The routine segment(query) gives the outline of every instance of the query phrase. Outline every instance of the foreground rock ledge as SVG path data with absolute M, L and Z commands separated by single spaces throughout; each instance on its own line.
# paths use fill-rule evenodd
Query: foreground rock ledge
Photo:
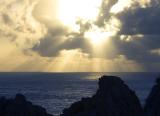
M 104 76 L 99 79 L 99 88 L 94 96 L 90 98 L 82 98 L 82 100 L 72 104 L 70 108 L 64 110 L 62 114 L 59 116 L 142 116 L 142 111 L 143 111 L 139 101 L 137 97 L 133 91 L 129 89 L 129 88 L 119 77 L 111 76 Z
M 18 93 L 14 99 L 7 99 L 3 97 L 0 98 L 0 116 L 53 116 L 49 114 L 48 115 L 45 109 L 40 106 L 34 105 L 30 102 L 26 101 L 25 97 L 23 95 L 19 94 Z

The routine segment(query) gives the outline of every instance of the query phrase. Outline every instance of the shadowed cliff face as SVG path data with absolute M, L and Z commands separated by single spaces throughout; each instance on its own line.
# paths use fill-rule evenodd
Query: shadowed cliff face
M 144 110 L 145 116 L 160 116 L 160 79 L 159 77 L 156 81 L 156 84 L 152 89 L 146 101 L 146 104 Z
M 7 99 L 3 97 L 0 98 L 0 116 L 53 116 L 49 114 L 48 115 L 45 109 L 40 106 L 34 105 L 30 102 L 26 101 L 25 97 L 23 95 L 19 94 L 18 93 L 14 99 Z
M 60 116 L 142 116 L 142 108 L 138 99 L 134 92 L 131 90 L 130 90 L 128 86 L 124 84 L 124 83 L 120 78 L 112 76 L 104 76 L 99 79 L 99 88 L 94 96 L 90 98 L 82 98 L 82 100 L 72 104 L 70 108 L 64 110 L 62 115 Z

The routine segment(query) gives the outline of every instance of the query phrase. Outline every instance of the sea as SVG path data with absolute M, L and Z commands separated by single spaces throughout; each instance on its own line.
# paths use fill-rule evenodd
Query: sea
M 94 73 L 35 73 L 37 72 L 31 73 L 10 73 L 6 72 L 8 73 L 0 73 L 0 96 L 4 96 L 8 98 L 13 98 L 17 93 L 21 93 L 24 94 L 29 101 L 33 102 L 33 104 L 40 105 L 47 109 L 48 113 L 52 114 L 57 115 L 61 114 L 63 109 L 68 107 L 73 103 L 79 100 L 84 97 L 91 97 L 97 91 L 98 85 L 98 79 L 103 75 L 108 75 L 119 76 L 131 89 L 135 91 L 140 100 L 141 104 L 144 105 L 146 99 L 153 86 L 155 83 L 157 77 L 160 77 L 160 72 L 150 72 L 146 73 L 142 72 L 130 73 L 113 73 L 108 72 L 104 73 L 100 72 Z

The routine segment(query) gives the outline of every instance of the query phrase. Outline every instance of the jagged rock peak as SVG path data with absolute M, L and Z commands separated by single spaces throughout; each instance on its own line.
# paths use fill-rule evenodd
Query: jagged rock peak
M 114 76 L 104 76 L 106 75 L 102 76 L 103 77 L 99 78 L 98 86 L 99 84 L 99 89 L 104 88 L 107 86 L 107 87 L 115 85 L 119 84 L 117 85 L 125 83 L 118 77 Z
M 102 76 L 99 80 L 98 85 L 99 83 L 99 87 L 95 95 L 92 96 L 94 97 L 88 98 L 82 98 L 82 100 L 77 102 L 73 103 L 70 108 L 64 110 L 62 115 L 60 116 L 142 116 L 142 108 L 138 99 L 134 92 L 131 90 L 130 90 L 128 86 L 124 84 L 124 83 L 119 77 L 113 76 Z

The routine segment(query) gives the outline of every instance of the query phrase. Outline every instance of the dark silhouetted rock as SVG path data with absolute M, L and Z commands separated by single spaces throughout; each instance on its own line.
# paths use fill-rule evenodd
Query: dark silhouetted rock
M 63 114 L 59 115 L 62 116 L 142 116 L 142 108 L 138 99 L 134 92 L 131 90 L 130 90 L 128 86 L 124 84 L 124 83 L 119 77 L 109 76 L 104 76 L 99 79 L 99 88 L 94 96 L 90 98 L 82 98 L 82 100 L 75 103 L 70 106 L 70 108 L 66 109 L 64 109 Z
M 160 79 L 159 77 L 156 81 L 156 84 L 152 89 L 146 101 L 146 104 L 144 109 L 145 115 L 146 116 L 160 116 Z
M 24 95 L 19 94 L 18 93 L 14 99 L 6 99 L 5 97 L 1 97 L 0 100 L 0 116 L 53 116 L 49 114 L 48 115 L 45 109 L 40 106 L 32 105 L 32 103 L 25 100 L 27 99 L 23 96 Z

